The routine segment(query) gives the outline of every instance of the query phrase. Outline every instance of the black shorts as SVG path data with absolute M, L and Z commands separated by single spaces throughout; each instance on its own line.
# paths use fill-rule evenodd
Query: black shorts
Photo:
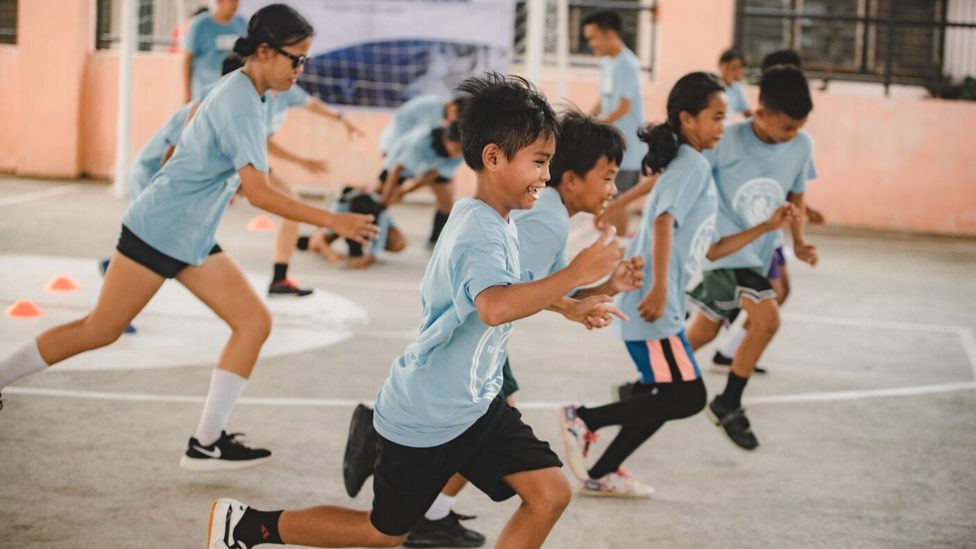
M 501 392 L 503 396 L 507 398 L 517 392 L 520 387 L 512 372 L 510 365 L 509 358 L 507 358 L 503 366 L 503 380 Z
M 450 182 L 451 180 L 450 178 L 446 178 L 440 175 L 438 175 L 433 183 L 438 184 L 445 184 Z M 380 186 L 384 184 L 389 171 L 384 169 L 379 176 L 379 180 Z M 398 183 L 398 185 L 402 183 L 404 179 L 400 178 L 402 179 Z
M 118 252 L 130 259 L 151 270 L 164 278 L 173 278 L 189 264 L 162 253 L 138 237 L 123 225 L 117 248 Z M 223 252 L 219 244 L 215 244 L 208 255 L 212 255 Z
M 458 437 L 442 445 L 426 448 L 417 448 L 400 445 L 379 436 L 374 474 L 374 497 L 370 520 L 375 528 L 386 535 L 399 536 L 407 533 L 421 519 L 449 479 L 457 472 L 495 501 L 503 501 L 515 495 L 514 490 L 504 481 L 504 477 L 516 473 L 563 466 L 547 442 L 539 440 L 521 418 L 520 412 L 508 405 L 502 397 L 496 397 L 484 415 Z

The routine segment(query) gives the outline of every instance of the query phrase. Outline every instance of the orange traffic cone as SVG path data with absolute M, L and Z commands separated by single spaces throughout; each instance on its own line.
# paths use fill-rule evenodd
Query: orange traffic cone
M 70 276 L 64 275 L 58 275 L 48 282 L 44 289 L 49 292 L 71 292 L 78 291 L 80 287 Z
M 35 304 L 29 300 L 18 300 L 5 310 L 5 316 L 13 318 L 22 318 L 37 317 L 43 315 L 42 310 Z
M 276 226 L 275 222 L 266 216 L 258 215 L 249 222 L 246 227 L 248 230 L 256 232 L 270 232 L 275 230 Z

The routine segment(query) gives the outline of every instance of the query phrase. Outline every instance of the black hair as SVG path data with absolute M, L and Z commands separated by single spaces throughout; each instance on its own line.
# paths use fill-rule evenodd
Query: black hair
M 237 38 L 232 51 L 245 58 L 253 54 L 263 42 L 273 47 L 293 45 L 313 35 L 314 29 L 303 16 L 289 6 L 282 4 L 270 4 L 255 12 L 248 22 L 246 37 Z
M 760 70 L 764 72 L 773 66 L 784 65 L 794 66 L 798 68 L 802 68 L 802 60 L 800 56 L 795 50 L 789 49 L 785 49 L 775 51 L 766 55 L 761 62 Z
M 209 12 L 209 8 L 206 6 L 202 6 L 197 9 L 193 12 L 192 17 L 194 17 L 203 13 L 205 13 Z
M 677 155 L 679 146 L 683 139 L 681 130 L 680 113 L 685 112 L 694 117 L 707 107 L 713 95 L 725 90 L 720 80 L 715 74 L 703 72 L 693 72 L 684 76 L 676 82 L 669 94 L 667 104 L 667 121 L 659 124 L 652 124 L 638 130 L 638 137 L 648 145 L 649 149 L 643 161 L 643 171 L 646 175 L 650 173 L 661 173 Z
M 596 25 L 602 30 L 612 30 L 619 35 L 622 33 L 622 20 L 618 13 L 608 10 L 602 10 L 590 14 L 583 19 L 581 27 L 592 24 Z
M 795 66 L 783 65 L 776 65 L 765 71 L 760 81 L 759 103 L 766 111 L 776 113 L 783 113 L 794 119 L 805 119 L 813 109 L 813 105 L 808 83 L 801 69 Z
M 456 94 L 448 101 L 456 105 L 459 111 L 464 105 L 468 99 L 467 95 L 461 94 Z
M 514 158 L 517 152 L 542 138 L 559 139 L 559 123 L 555 113 L 543 94 L 524 78 L 512 75 L 505 76 L 495 72 L 489 72 L 480 77 L 465 79 L 456 90 L 467 95 L 468 99 L 459 113 L 458 121 L 465 162 L 476 172 L 484 168 L 482 154 L 485 147 L 490 144 L 496 144 L 508 160 Z
M 224 57 L 222 64 L 222 75 L 225 75 L 242 67 L 245 60 L 235 53 L 231 52 Z
M 560 120 L 561 128 L 560 141 L 550 164 L 550 178 L 546 185 L 557 188 L 561 182 L 564 173 L 569 171 L 583 177 L 594 167 L 601 157 L 620 166 L 626 145 L 623 135 L 612 125 L 574 110 L 563 114 Z
M 721 55 L 719 61 L 720 64 L 725 64 L 737 59 L 744 63 L 745 63 L 745 59 L 743 53 L 739 49 L 731 48 L 724 51 Z
M 445 137 L 448 141 L 461 142 L 458 121 L 452 121 L 448 126 L 444 127 L 439 126 L 432 129 L 431 133 L 432 139 L 432 147 L 437 154 L 442 157 L 451 157 L 443 141 Z

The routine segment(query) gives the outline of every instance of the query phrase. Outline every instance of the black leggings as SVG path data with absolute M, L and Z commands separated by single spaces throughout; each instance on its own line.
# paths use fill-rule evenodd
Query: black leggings
M 622 401 L 595 408 L 580 407 L 576 412 L 590 430 L 595 431 L 610 425 L 621 425 L 621 430 L 589 472 L 591 478 L 598 479 L 619 469 L 622 463 L 667 421 L 685 418 L 695 415 L 704 408 L 707 398 L 705 386 L 702 380 L 698 379 L 686 382 L 647 384 L 637 384 L 632 397 Z

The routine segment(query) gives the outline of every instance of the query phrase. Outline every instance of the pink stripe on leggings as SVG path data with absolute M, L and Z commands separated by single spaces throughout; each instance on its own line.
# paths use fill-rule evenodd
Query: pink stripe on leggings
M 688 355 L 683 342 L 679 336 L 671 336 L 669 339 L 673 355 L 675 359 L 683 381 L 692 381 L 698 377 L 695 371 L 694 364 Z
M 668 383 L 673 381 L 668 363 L 663 351 L 662 345 L 660 340 L 648 340 L 647 344 L 649 352 L 649 359 L 651 368 L 655 379 L 655 383 Z

